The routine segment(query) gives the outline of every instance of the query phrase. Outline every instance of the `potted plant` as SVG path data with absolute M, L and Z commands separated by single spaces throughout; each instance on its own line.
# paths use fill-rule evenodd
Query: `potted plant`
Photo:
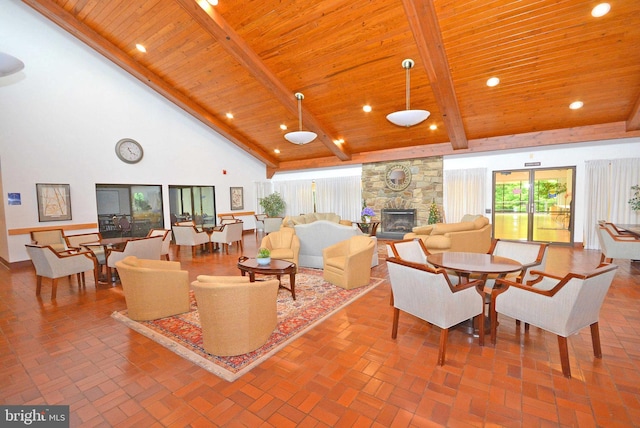
M 365 207 L 362 211 L 361 214 L 362 220 L 366 223 L 370 223 L 371 221 L 371 217 L 373 217 L 375 213 L 374 213 L 373 209 L 369 207 Z
M 631 187 L 631 189 L 634 193 L 633 192 L 633 196 L 628 202 L 631 207 L 632 210 L 636 211 L 640 211 L 640 185 L 636 185 Z
M 284 212 L 285 208 L 285 203 L 281 196 L 277 191 L 265 197 L 260 199 L 259 203 L 265 213 L 270 217 L 278 217 Z
M 266 265 L 270 263 L 270 251 L 268 248 L 262 247 L 258 249 L 256 257 L 257 263 L 261 265 Z

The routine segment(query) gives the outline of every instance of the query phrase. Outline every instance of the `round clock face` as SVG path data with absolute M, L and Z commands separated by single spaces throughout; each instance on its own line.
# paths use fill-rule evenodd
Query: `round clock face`
M 117 143 L 115 148 L 117 156 L 123 161 L 127 163 L 137 163 L 142 159 L 143 155 L 143 150 L 141 145 L 137 141 L 130 139 L 122 139 Z
M 388 167 L 385 174 L 385 182 L 388 188 L 395 191 L 399 191 L 403 190 L 407 188 L 411 182 L 411 172 L 409 168 L 403 165 L 399 164 L 395 164 Z

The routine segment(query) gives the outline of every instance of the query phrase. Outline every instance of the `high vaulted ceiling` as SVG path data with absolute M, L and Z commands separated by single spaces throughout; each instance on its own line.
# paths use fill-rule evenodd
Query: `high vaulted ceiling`
M 612 10 L 601 19 L 590 16 L 596 0 L 224 0 L 214 8 L 204 0 L 22 0 L 268 166 L 266 175 L 285 170 L 303 169 L 431 156 L 640 136 L 640 2 L 636 0 L 610 1 Z M 406 57 L 416 61 L 411 73 L 411 108 L 430 110 L 431 115 L 425 122 L 410 128 L 397 127 L 386 120 L 386 114 L 405 108 L 405 72 L 400 65 Z M 303 92 L 303 128 L 318 133 L 317 140 L 300 147 L 285 141 L 281 123 L 296 131 L 298 124 L 296 92 Z M 493 76 L 501 78 L 498 87 L 488 87 L 485 80 Z M 585 107 L 570 111 L 569 104 L 580 99 Z M 146 46 L 146 54 L 136 50 L 137 43 Z M 371 105 L 372 112 L 364 113 L 363 105 Z

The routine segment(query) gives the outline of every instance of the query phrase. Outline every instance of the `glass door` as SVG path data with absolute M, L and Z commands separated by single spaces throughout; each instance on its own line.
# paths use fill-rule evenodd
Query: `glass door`
M 524 240 L 572 244 L 573 240 L 573 210 L 572 197 L 575 179 L 575 167 L 565 168 L 520 170 L 495 171 L 493 179 L 493 213 L 494 237 L 502 239 Z
M 216 225 L 215 194 L 214 186 L 169 186 L 170 204 L 170 212 L 172 224 L 178 221 L 193 221 L 198 227 L 212 227 Z

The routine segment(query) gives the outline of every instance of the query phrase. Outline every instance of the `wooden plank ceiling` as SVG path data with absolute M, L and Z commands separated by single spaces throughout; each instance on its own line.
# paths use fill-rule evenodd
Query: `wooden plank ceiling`
M 221 0 L 215 8 L 203 0 L 22 0 L 267 165 L 267 176 L 279 171 L 472 152 L 640 136 L 640 1 L 618 0 L 606 16 L 594 19 L 590 12 L 597 2 L 580 0 L 318 0 Z M 386 120 L 386 114 L 405 108 L 405 72 L 400 65 L 406 57 L 416 61 L 411 73 L 411 108 L 428 110 L 432 114 L 425 122 L 410 128 L 397 127 Z M 317 140 L 300 147 L 285 141 L 281 123 L 296 131 L 298 124 L 296 92 L 303 92 L 303 128 L 318 133 Z M 490 89 L 485 82 L 490 76 L 500 77 L 501 84 Z M 584 108 L 570 111 L 569 104 L 579 99 Z M 146 47 L 146 54 L 135 49 L 138 42 Z M 363 105 L 371 105 L 372 112 L 364 113 Z

